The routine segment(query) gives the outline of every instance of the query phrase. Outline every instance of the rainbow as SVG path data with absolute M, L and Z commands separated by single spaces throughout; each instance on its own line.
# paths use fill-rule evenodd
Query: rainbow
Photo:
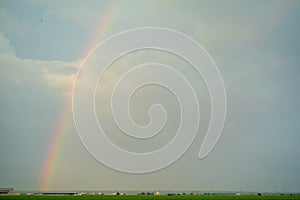
M 64 139 L 66 135 L 70 130 L 73 125 L 73 119 L 71 102 L 72 102 L 71 96 L 67 95 L 65 98 L 62 110 L 59 117 L 52 135 L 53 135 L 45 158 L 46 158 L 43 164 L 41 176 L 39 184 L 39 191 L 46 191 L 50 190 L 52 181 L 59 157 L 60 150 L 62 146 Z M 93 48 L 106 37 L 111 27 L 112 23 L 116 17 L 120 7 L 122 1 L 114 1 L 109 5 L 99 23 L 96 27 L 95 31 L 94 31 L 90 41 L 87 45 L 87 47 L 84 52 L 82 57 L 85 58 L 91 50 Z M 73 85 L 67 90 L 72 91 Z

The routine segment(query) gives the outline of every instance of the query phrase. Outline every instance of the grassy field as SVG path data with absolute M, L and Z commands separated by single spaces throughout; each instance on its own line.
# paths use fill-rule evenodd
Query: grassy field
M 177 199 L 182 200 L 190 200 L 201 199 L 206 200 L 204 199 L 210 200 L 214 199 L 218 200 L 218 199 L 222 200 L 239 199 L 251 200 L 255 199 L 268 200 L 281 200 L 298 199 L 300 200 L 300 195 L 283 195 L 285 196 L 277 195 L 270 195 L 264 196 L 248 195 L 234 196 L 228 195 L 222 196 L 224 195 L 198 195 L 164 196 L 154 196 L 136 195 L 114 196 L 104 195 L 98 196 L 100 195 L 94 195 L 72 196 L 28 196 L 23 195 L 19 196 L 0 196 L 0 200 L 18 200 L 22 199 L 29 200 L 81 200 L 102 200 L 100 199 L 107 200 L 132 200 L 130 199 L 136 200 L 140 199 L 141 200 L 173 200 Z

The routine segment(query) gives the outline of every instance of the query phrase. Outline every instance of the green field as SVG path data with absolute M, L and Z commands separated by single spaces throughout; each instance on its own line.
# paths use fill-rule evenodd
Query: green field
M 0 200 L 18 200 L 22 199 L 29 200 L 60 200 L 58 199 L 67 200 L 102 200 L 100 199 L 107 200 L 128 200 L 132 199 L 137 200 L 137 199 L 146 200 L 153 200 L 151 199 L 160 200 L 173 200 L 177 199 L 182 200 L 188 200 L 201 199 L 205 200 L 205 199 L 209 200 L 214 199 L 223 199 L 227 200 L 234 199 L 246 199 L 253 200 L 251 199 L 273 200 L 279 200 L 298 199 L 300 200 L 300 195 L 268 195 L 264 196 L 250 195 L 243 195 L 239 196 L 229 195 L 195 195 L 167 196 L 137 195 L 132 195 L 116 196 L 104 195 L 98 196 L 100 195 L 94 195 L 72 196 L 33 196 L 35 195 L 29 196 L 22 195 L 20 196 L 0 196 Z

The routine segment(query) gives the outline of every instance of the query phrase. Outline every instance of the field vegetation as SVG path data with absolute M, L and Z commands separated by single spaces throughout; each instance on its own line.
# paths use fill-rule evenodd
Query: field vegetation
M 214 199 L 219 200 L 242 200 L 240 199 L 251 200 L 257 199 L 266 200 L 285 200 L 300 199 L 300 195 L 264 195 L 260 196 L 256 195 L 242 195 L 238 196 L 234 195 L 182 195 L 178 196 L 178 195 L 169 196 L 161 195 L 157 196 L 151 195 L 93 195 L 71 196 L 65 196 L 55 195 L 51 196 L 45 195 L 27 195 L 11 196 L 7 196 L 0 196 L 0 200 L 38 200 L 178 200 L 197 200 L 195 199 L 212 200 Z

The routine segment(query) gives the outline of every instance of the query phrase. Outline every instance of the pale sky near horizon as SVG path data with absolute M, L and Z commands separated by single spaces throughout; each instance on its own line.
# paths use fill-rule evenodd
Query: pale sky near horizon
M 72 85 L 77 69 L 87 50 L 111 35 L 126 30 L 139 27 L 164 27 L 180 31 L 192 37 L 205 47 L 218 66 L 224 80 L 227 94 L 227 117 L 223 132 L 218 143 L 210 155 L 201 161 L 197 156 L 209 118 L 208 99 L 202 79 L 194 75 L 189 65 L 161 52 L 138 52 L 120 61 L 120 66 L 148 61 L 152 58 L 166 60 L 182 68 L 184 72 L 195 85 L 202 109 L 199 134 L 189 150 L 177 161 L 172 165 L 156 172 L 138 175 L 128 174 L 113 170 L 95 160 L 85 149 L 79 139 L 73 121 L 65 134 L 57 155 L 57 162 L 48 190 L 196 190 L 286 192 L 300 192 L 300 56 L 300 5 L 299 1 L 128 1 L 120 2 L 109 23 L 104 26 L 105 36 L 92 43 L 100 23 L 104 23 L 105 17 L 110 11 L 113 1 L 72 1 L 0 0 L 0 188 L 12 187 L 18 190 L 36 190 L 40 189 L 43 168 L 50 143 L 64 106 L 65 99 L 71 95 L 69 89 Z M 108 116 L 98 111 L 112 140 L 117 144 L 132 151 L 147 151 L 162 145 L 170 139 L 178 124 L 178 116 L 177 103 L 169 93 L 161 89 L 148 87 L 148 93 L 140 91 L 135 96 L 135 104 L 131 106 L 133 118 L 139 123 L 147 123 L 146 111 L 156 100 L 166 105 L 170 118 L 161 137 L 154 139 L 147 144 L 139 141 L 127 141 L 117 130 Z M 115 68 L 108 75 L 106 84 L 122 72 Z M 105 103 L 105 95 L 99 97 L 99 102 Z M 104 90 L 112 87 L 104 84 Z

